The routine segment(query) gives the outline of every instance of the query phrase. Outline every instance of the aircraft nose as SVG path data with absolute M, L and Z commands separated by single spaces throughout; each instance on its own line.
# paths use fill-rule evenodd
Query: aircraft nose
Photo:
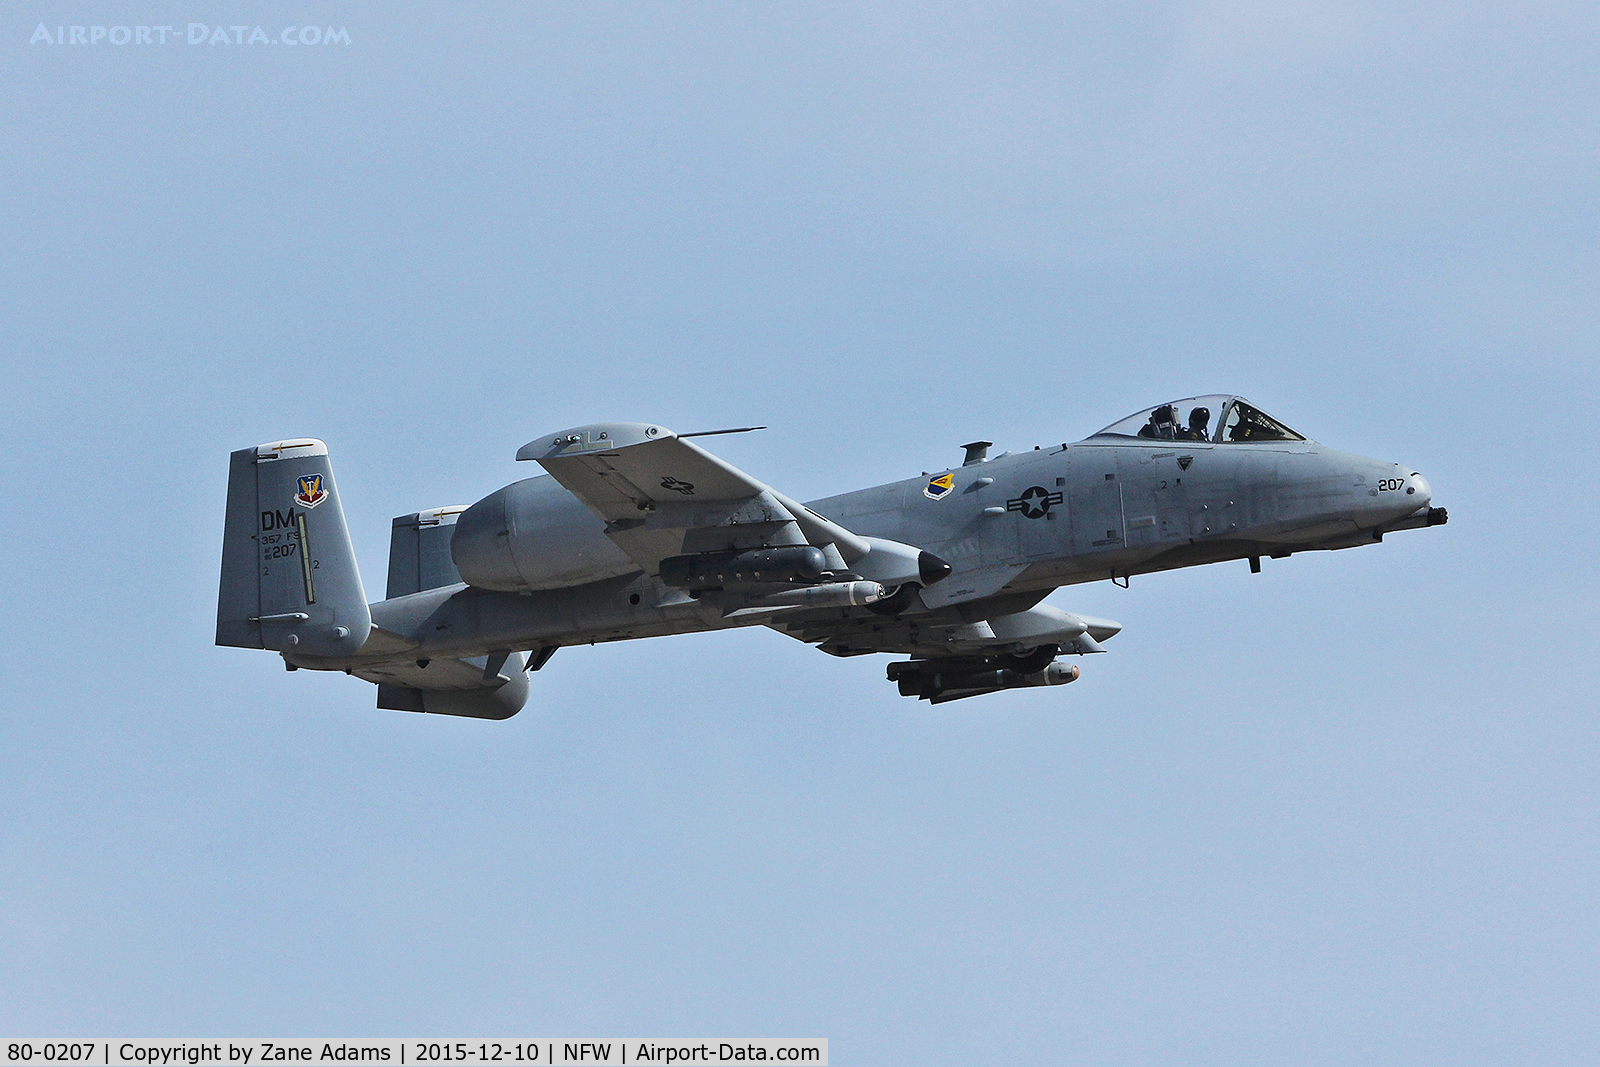
M 1432 498 L 1431 487 L 1426 478 L 1418 472 L 1412 471 L 1408 480 L 1408 485 L 1406 491 L 1408 495 L 1413 497 L 1416 506 L 1420 508 L 1428 505 Z

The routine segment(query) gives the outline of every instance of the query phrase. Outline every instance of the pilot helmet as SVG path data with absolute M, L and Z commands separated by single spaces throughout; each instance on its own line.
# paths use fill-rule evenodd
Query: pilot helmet
M 1191 410 L 1189 420 L 1191 426 L 1206 426 L 1209 422 L 1210 416 L 1210 412 L 1208 408 L 1203 406 L 1197 406 Z

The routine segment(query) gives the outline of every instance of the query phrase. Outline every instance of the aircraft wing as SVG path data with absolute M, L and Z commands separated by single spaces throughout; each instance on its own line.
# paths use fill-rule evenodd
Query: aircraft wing
M 777 618 L 765 625 L 837 657 L 877 653 L 906 654 L 923 659 L 966 659 L 1009 655 L 1024 656 L 1047 645 L 1071 655 L 1103 651 L 1099 643 L 1121 631 L 1119 622 L 1071 613 L 1037 602 L 1046 594 L 1039 592 L 996 597 L 969 605 L 964 612 L 943 611 L 910 618 L 885 617 L 839 618 Z
M 531 441 L 517 453 L 517 460 L 535 460 L 606 523 L 606 534 L 650 575 L 657 575 L 661 559 L 682 554 L 783 545 L 812 545 L 825 550 L 834 569 L 843 571 L 874 548 L 873 543 L 798 503 L 664 427 L 641 423 L 606 423 L 574 428 Z

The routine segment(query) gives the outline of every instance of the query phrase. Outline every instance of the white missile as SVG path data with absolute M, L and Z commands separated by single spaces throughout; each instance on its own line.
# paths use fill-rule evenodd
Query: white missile
M 881 599 L 885 594 L 884 587 L 880 583 L 872 581 L 854 581 L 817 585 L 787 590 L 751 599 L 749 604 L 753 607 L 799 606 L 806 607 L 841 607 L 866 605 Z

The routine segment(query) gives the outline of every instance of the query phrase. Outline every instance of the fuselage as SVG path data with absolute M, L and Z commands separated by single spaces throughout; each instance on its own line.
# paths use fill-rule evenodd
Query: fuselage
M 1364 543 L 1376 532 L 1429 506 L 1432 492 L 1421 475 L 1400 465 L 1334 450 L 1310 441 L 1217 444 L 1096 437 L 1076 444 L 1018 454 L 955 469 L 950 492 L 935 500 L 924 495 L 925 478 L 820 500 L 811 506 L 847 525 L 927 547 L 956 566 L 957 575 L 1008 566 L 1026 566 L 1026 572 L 1008 582 L 1018 588 L 1055 587 L 1215 561 Z
M 1078 443 L 1012 454 L 811 502 L 809 508 L 859 534 L 893 540 L 932 551 L 954 568 L 947 578 L 919 591 L 903 612 L 906 619 L 959 612 L 963 620 L 983 619 L 987 604 L 999 615 L 1059 587 L 1206 563 L 1374 543 L 1388 530 L 1429 524 L 1431 490 L 1420 474 L 1401 465 L 1341 452 L 1308 440 L 1190 441 L 1101 434 Z M 500 649 L 581 644 L 770 623 L 763 614 L 730 615 L 644 573 L 606 535 L 604 523 L 550 477 L 536 477 L 503 489 L 528 528 L 503 534 L 506 562 L 482 561 L 480 569 L 501 568 L 549 586 L 523 591 L 461 583 L 372 604 L 374 636 L 356 657 L 392 656 L 403 649 L 421 656 L 474 656 Z M 473 561 L 458 555 L 463 577 L 471 581 Z

